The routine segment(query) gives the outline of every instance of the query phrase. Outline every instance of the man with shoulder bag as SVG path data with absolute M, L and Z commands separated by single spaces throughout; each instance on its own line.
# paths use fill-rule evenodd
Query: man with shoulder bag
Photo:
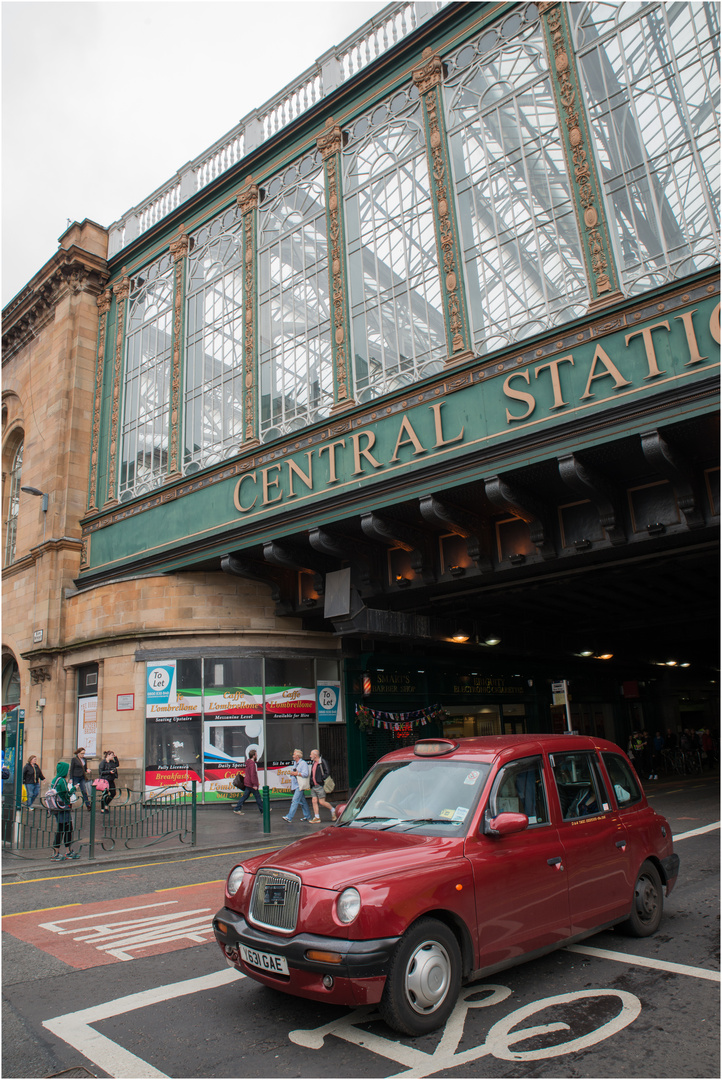
M 319 753 L 318 749 L 313 749 L 310 754 L 311 762 L 311 768 L 310 781 L 314 816 L 310 823 L 320 823 L 319 804 L 329 809 L 332 823 L 336 820 L 335 808 L 326 800 L 326 795 L 331 793 L 335 787 L 335 783 L 330 775 L 330 770 L 327 762 Z

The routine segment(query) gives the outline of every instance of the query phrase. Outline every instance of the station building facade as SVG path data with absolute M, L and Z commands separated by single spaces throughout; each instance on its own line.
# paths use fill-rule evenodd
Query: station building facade
M 75 222 L 61 238 L 58 251 L 3 312 L 3 710 L 24 709 L 26 752 L 41 755 L 46 770 L 79 745 L 118 753 L 124 785 L 151 788 L 197 778 L 207 799 L 230 797 L 230 777 L 255 745 L 274 793 L 285 792 L 292 748 L 321 747 L 343 792 L 379 754 L 420 736 L 575 729 L 626 743 L 632 729 L 718 728 L 719 386 L 719 150 L 716 4 L 594 3 L 394 4 L 112 227 Z

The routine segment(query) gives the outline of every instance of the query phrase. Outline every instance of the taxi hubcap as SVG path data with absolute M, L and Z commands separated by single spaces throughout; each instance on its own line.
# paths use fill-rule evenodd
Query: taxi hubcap
M 648 922 L 654 918 L 657 908 L 657 892 L 652 882 L 644 876 L 638 880 L 636 890 L 636 903 L 638 914 L 643 921 Z
M 420 945 L 411 958 L 406 970 L 406 987 L 407 997 L 414 1011 L 425 1013 L 433 1010 L 444 1000 L 449 987 L 451 964 L 448 954 L 442 946 L 436 942 L 427 941 Z

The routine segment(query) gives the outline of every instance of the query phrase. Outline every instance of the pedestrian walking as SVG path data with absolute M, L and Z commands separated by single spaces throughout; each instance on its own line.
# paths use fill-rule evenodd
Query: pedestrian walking
M 72 835 L 73 829 L 72 822 L 71 797 L 74 793 L 74 787 L 67 782 L 69 771 L 69 763 L 61 760 L 57 766 L 56 775 L 51 785 L 57 792 L 58 809 L 51 811 L 56 820 L 56 830 L 52 846 L 54 854 L 50 857 L 54 861 L 64 861 L 64 859 L 80 859 L 79 853 L 72 851 Z M 65 845 L 66 851 L 64 856 L 59 853 L 61 844 Z
M 22 782 L 25 786 L 27 795 L 27 810 L 35 810 L 33 804 L 40 794 L 40 784 L 45 778 L 38 763 L 37 756 L 31 755 L 23 769 L 22 778 Z
M 326 799 L 326 791 L 324 785 L 330 776 L 330 769 L 326 760 L 322 757 L 317 749 L 312 749 L 310 753 L 311 764 L 310 773 L 310 788 L 314 815 L 311 823 L 320 823 L 319 805 L 329 808 L 332 822 L 336 820 L 335 809 Z
M 103 792 L 100 802 L 100 807 L 101 813 L 109 814 L 108 805 L 116 795 L 116 786 L 115 781 L 117 777 L 119 762 L 113 751 L 105 751 L 99 766 L 99 778 L 108 781 L 108 788 Z
M 80 788 L 83 801 L 87 809 L 91 809 L 90 792 L 90 774 L 85 756 L 85 747 L 78 747 L 70 763 L 70 771 L 69 778 L 71 783 Z
M 247 799 L 253 794 L 260 813 L 263 814 L 263 805 L 259 789 L 259 777 L 256 763 L 257 755 L 257 751 L 253 749 L 248 752 L 244 770 L 244 784 L 245 788 L 233 810 L 234 813 L 244 816 L 241 808 Z
M 303 759 L 303 751 L 297 748 L 293 752 L 293 767 L 291 771 L 291 788 L 293 795 L 288 815 L 283 817 L 286 822 L 292 822 L 294 815 L 300 805 L 304 822 L 310 822 L 311 818 L 305 794 L 309 787 L 309 766 Z

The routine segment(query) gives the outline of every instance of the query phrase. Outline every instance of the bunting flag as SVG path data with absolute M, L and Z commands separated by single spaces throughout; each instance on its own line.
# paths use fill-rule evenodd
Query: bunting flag
M 386 730 L 398 731 L 403 728 L 408 728 L 410 734 L 413 727 L 424 726 L 432 722 L 443 722 L 446 714 L 443 708 L 437 705 L 403 713 L 381 711 L 371 709 L 363 705 L 356 705 L 356 720 L 360 727 L 366 729 L 374 728 Z

